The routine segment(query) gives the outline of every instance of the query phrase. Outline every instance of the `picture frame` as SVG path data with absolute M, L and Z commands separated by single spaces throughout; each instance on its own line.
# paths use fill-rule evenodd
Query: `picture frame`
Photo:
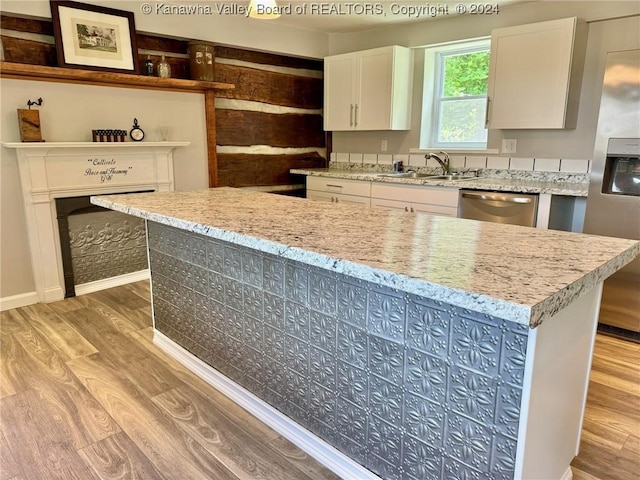
M 64 0 L 50 0 L 51 11 L 54 29 L 54 36 L 59 67 L 87 69 L 109 72 L 138 74 L 140 70 L 134 16 L 133 12 Z

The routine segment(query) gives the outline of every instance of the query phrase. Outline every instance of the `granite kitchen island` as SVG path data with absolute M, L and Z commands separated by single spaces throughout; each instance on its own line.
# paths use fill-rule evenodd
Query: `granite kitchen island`
M 92 203 L 146 219 L 152 284 L 155 342 L 343 477 L 401 479 L 477 478 L 475 479 L 571 479 L 570 462 L 578 450 L 602 281 L 640 253 L 640 242 L 418 214 L 355 207 L 227 188 L 192 191 L 92 197 Z

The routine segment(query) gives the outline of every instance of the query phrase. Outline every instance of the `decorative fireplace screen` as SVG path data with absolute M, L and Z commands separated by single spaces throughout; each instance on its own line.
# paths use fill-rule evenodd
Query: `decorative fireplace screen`
M 144 221 L 135 217 L 101 208 L 90 204 L 89 196 L 56 199 L 56 205 L 60 236 L 65 287 L 65 297 L 75 296 L 76 286 L 147 269 L 146 236 Z

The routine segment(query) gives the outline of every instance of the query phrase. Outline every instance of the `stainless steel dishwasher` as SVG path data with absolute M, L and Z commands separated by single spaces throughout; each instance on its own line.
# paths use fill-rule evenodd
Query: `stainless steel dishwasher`
M 483 221 L 535 227 L 536 223 L 538 200 L 538 194 L 523 194 L 461 189 L 458 210 L 458 217 Z

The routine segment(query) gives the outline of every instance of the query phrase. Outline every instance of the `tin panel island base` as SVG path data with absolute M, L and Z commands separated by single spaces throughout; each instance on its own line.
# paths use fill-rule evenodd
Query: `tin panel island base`
M 570 463 L 578 448 L 599 305 L 602 280 L 640 253 L 638 242 L 415 214 L 351 207 L 225 188 L 202 191 L 94 197 L 93 203 L 147 219 L 156 343 L 344 478 L 423 479 L 571 479 Z M 496 242 L 503 242 L 502 253 L 491 256 Z

